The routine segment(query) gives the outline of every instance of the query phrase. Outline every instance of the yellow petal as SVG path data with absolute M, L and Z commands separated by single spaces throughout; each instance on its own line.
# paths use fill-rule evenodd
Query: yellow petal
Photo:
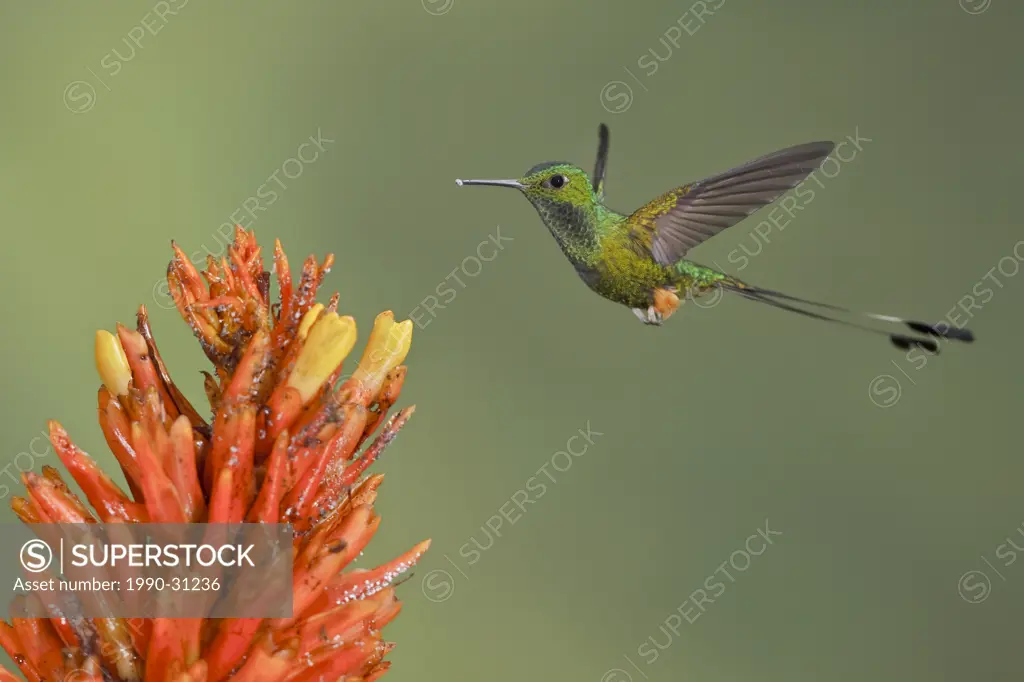
M 109 391 L 116 396 L 127 395 L 130 381 L 132 377 L 131 371 L 126 354 L 118 338 L 106 330 L 97 330 L 95 338 L 95 364 L 102 381 Z
M 352 316 L 340 317 L 335 313 L 328 313 L 313 323 L 309 329 L 295 366 L 288 379 L 287 385 L 298 390 L 303 402 L 308 402 L 343 361 L 356 342 L 356 325 Z
M 320 303 L 315 303 L 304 316 L 301 321 L 297 333 L 298 338 L 305 339 L 310 329 L 319 316 L 320 312 L 324 310 L 324 305 Z
M 376 318 L 373 330 L 357 369 L 353 376 L 369 388 L 374 395 L 379 389 L 386 375 L 393 369 L 401 364 L 408 354 L 411 343 L 413 325 L 411 319 L 395 324 L 392 312 L 387 310 Z

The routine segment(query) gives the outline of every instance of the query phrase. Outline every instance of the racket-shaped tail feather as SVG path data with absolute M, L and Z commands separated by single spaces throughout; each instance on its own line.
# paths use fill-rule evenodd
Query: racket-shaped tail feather
M 953 326 L 944 322 L 930 323 L 889 315 L 854 311 L 840 306 L 796 297 L 776 291 L 750 285 L 726 275 L 719 284 L 723 289 L 737 294 L 747 299 L 814 319 L 839 324 L 873 334 L 887 336 L 894 345 L 904 350 L 919 347 L 934 353 L 939 353 L 939 344 L 933 339 L 945 339 L 969 343 L 974 341 L 974 335 L 970 330 Z M 891 325 L 903 326 L 920 335 L 916 336 L 880 329 L 855 320 L 866 319 Z M 808 309 L 807 307 L 830 311 L 832 315 Z

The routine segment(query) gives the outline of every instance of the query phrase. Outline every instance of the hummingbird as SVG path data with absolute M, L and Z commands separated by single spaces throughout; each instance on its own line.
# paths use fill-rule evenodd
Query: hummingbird
M 721 173 L 671 189 L 628 215 L 608 208 L 603 201 L 611 131 L 601 123 L 593 178 L 578 166 L 565 162 L 544 162 L 533 167 L 520 179 L 482 180 L 455 180 L 458 186 L 483 185 L 517 189 L 530 201 L 564 254 L 588 288 L 604 298 L 629 308 L 645 325 L 660 326 L 678 310 L 686 299 L 692 300 L 716 289 L 782 310 L 884 336 L 902 350 L 919 347 L 937 354 L 937 339 L 973 342 L 973 332 L 941 322 L 933 324 L 890 315 L 857 312 L 835 305 L 800 298 L 746 283 L 738 278 L 688 259 L 690 250 L 746 218 L 799 185 L 830 156 L 836 144 L 827 141 L 811 142 L 782 149 Z M 916 335 L 884 330 L 868 324 L 866 320 L 912 330 Z

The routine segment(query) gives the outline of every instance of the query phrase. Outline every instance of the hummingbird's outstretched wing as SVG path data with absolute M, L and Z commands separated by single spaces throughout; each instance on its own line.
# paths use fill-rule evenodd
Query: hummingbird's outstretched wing
M 604 194 L 604 184 L 610 141 L 610 132 L 608 126 L 602 123 L 599 127 L 599 144 L 592 182 L 594 192 L 598 199 L 602 201 Z
M 823 162 L 836 146 L 831 142 L 813 142 L 784 149 L 759 158 L 733 169 L 698 182 L 673 189 L 635 211 L 629 218 L 632 241 L 652 255 L 655 261 L 663 265 L 675 264 L 692 248 L 745 218 L 798 185 Z

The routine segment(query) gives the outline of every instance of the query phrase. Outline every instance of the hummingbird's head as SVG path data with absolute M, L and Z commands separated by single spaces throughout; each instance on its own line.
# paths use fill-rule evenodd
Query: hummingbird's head
M 575 231 L 588 224 L 598 201 L 587 173 L 579 167 L 563 162 L 546 162 L 533 167 L 523 177 L 516 180 L 457 180 L 458 185 L 485 185 L 511 187 L 520 190 L 533 205 L 549 228 L 554 232 Z
M 519 180 L 525 195 L 535 206 L 543 205 L 553 207 L 560 205 L 586 206 L 596 200 L 589 177 L 585 171 L 578 167 L 564 162 L 546 162 L 533 167 Z

